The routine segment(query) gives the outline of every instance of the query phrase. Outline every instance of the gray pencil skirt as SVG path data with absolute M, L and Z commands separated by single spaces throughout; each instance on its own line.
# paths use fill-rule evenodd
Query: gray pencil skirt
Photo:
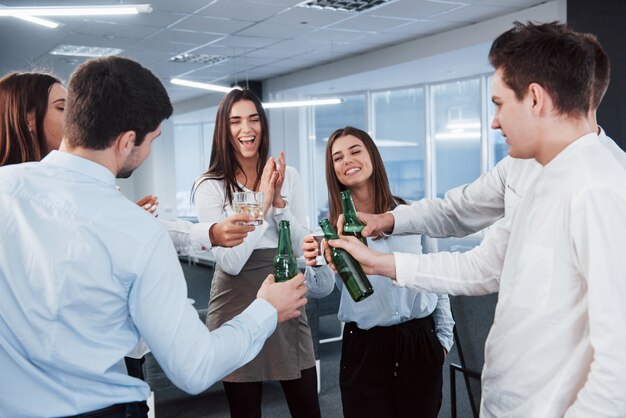
M 301 315 L 297 318 L 279 324 L 273 334 L 266 342 L 260 353 L 251 361 L 224 378 L 228 382 L 252 382 L 274 380 L 293 380 L 301 377 L 301 371 L 313 367 L 315 362 L 311 332 L 307 322 L 307 318 L 303 306 Z M 273 274 L 273 258 L 276 253 L 276 249 L 259 249 L 253 251 L 250 257 L 239 274 L 235 276 L 227 274 L 217 264 L 211 287 L 211 293 L 206 322 L 209 330 L 214 330 L 240 313 L 255 299 L 258 290 L 268 274 Z

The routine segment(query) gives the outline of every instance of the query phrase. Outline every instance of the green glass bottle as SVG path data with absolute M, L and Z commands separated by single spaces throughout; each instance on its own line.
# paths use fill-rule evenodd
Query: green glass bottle
M 370 296 L 374 291 L 370 282 L 359 263 L 346 251 L 340 248 L 330 247 L 333 262 L 347 290 L 354 301 L 358 302 Z M 334 239 L 339 239 L 339 237 L 334 229 L 330 224 L 329 219 L 322 219 L 319 224 L 324 233 L 325 239 L 329 240 Z
M 343 233 L 346 235 L 354 236 L 366 245 L 367 245 L 367 240 L 361 235 L 364 225 L 357 216 L 355 207 L 352 199 L 350 190 L 345 190 L 340 192 L 344 218 Z
M 279 222 L 279 233 L 277 253 L 273 260 L 275 281 L 280 282 L 286 281 L 297 275 L 298 271 L 296 258 L 294 256 L 292 250 L 289 221 L 283 220 Z

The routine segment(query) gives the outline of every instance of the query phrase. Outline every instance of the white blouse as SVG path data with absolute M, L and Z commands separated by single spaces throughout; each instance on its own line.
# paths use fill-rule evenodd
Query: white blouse
M 303 200 L 295 195 L 302 190 L 299 175 L 295 168 L 287 166 L 285 172 L 285 179 L 282 187 L 281 194 L 286 202 L 285 208 L 272 207 L 268 212 L 262 225 L 256 227 L 239 246 L 230 248 L 220 247 L 215 247 L 211 249 L 221 269 L 228 274 L 238 275 L 254 249 L 276 248 L 278 243 L 278 223 L 282 220 L 290 221 L 290 228 L 293 252 L 296 257 L 302 255 L 301 246 L 305 235 L 311 233 L 305 226 L 306 213 Z M 199 221 L 212 223 L 219 222 L 235 213 L 232 203 L 226 201 L 224 181 L 209 179 L 201 182 L 197 188 L 195 195 L 195 207 Z M 200 178 L 195 182 L 200 182 Z

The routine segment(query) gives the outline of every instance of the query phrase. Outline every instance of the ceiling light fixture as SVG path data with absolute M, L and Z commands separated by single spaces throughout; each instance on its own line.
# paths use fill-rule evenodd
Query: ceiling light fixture
M 309 100 L 289 101 L 281 102 L 263 103 L 263 106 L 265 109 L 282 108 L 298 107 L 309 106 L 330 105 L 339 104 L 343 102 L 343 100 L 338 98 L 332 98 L 328 99 L 315 99 Z
M 234 89 L 242 89 L 239 87 L 229 87 L 221 86 L 207 83 L 195 82 L 176 78 L 169 80 L 172 84 L 201 89 L 218 92 L 227 93 Z
M 48 53 L 54 55 L 72 56 L 85 57 L 100 57 L 107 56 L 116 55 L 122 52 L 122 49 L 114 48 L 99 47 L 75 45 L 59 45 Z
M 319 99 L 309 100 L 291 101 L 281 102 L 263 103 L 263 107 L 266 109 L 280 108 L 299 107 L 308 106 L 329 105 L 342 103 L 344 100 L 337 98 L 331 98 L 329 99 Z M 170 80 L 172 84 L 218 92 L 227 93 L 235 89 L 242 89 L 238 86 L 232 87 L 228 87 L 205 83 L 197 82 L 175 78 Z
M 32 16 L 16 16 L 16 18 L 43 26 L 45 27 L 54 29 L 60 26 L 60 23 L 50 20 Z
M 137 4 L 135 5 L 114 5 L 82 6 L 78 7 L 70 6 L 36 7 L 4 7 L 0 8 L 0 16 L 22 17 L 39 16 L 90 16 L 113 15 L 132 15 L 142 13 L 149 13 L 153 11 L 149 4 Z

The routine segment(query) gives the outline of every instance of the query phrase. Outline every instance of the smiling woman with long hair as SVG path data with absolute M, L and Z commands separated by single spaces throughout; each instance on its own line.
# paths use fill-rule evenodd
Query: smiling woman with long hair
M 376 417 L 403 418 L 414 417 L 437 417 L 442 397 L 442 367 L 446 351 L 452 346 L 452 330 L 454 323 L 451 314 L 447 295 L 420 292 L 394 286 L 388 278 L 380 276 L 368 276 L 375 292 L 369 297 L 357 303 L 352 300 L 341 281 L 328 266 L 307 267 L 306 275 L 311 297 L 322 297 L 331 293 L 336 284 L 342 291 L 338 318 L 346 324 L 344 328 L 340 369 L 340 387 L 345 418 Z M 342 211 L 340 191 L 350 190 L 357 212 L 384 213 L 407 202 L 392 194 L 383 162 L 375 143 L 367 133 L 354 127 L 346 127 L 331 133 L 326 148 L 326 174 L 330 206 L 330 220 L 334 226 Z M 422 253 L 420 235 L 383 237 L 376 239 L 367 238 L 369 247 L 387 253 L 398 251 Z M 314 266 L 319 246 L 310 234 L 305 239 L 302 246 L 307 265 Z
M 263 223 L 250 233 L 241 245 L 231 248 L 212 248 L 217 262 L 212 284 L 207 319 L 209 329 L 214 330 L 243 311 L 256 296 L 259 287 L 268 274 L 273 273 L 273 261 L 278 241 L 277 224 L 282 220 L 290 221 L 292 242 L 299 243 L 308 232 L 304 227 L 305 211 L 304 205 L 297 193 L 301 192 L 298 172 L 293 167 L 286 167 L 283 152 L 276 160 L 269 156 L 269 132 L 266 114 L 258 97 L 248 90 L 233 90 L 223 98 L 217 112 L 209 170 L 199 177 L 194 187 L 195 202 L 198 219 L 202 222 L 217 222 L 233 213 L 233 194 L 238 191 L 264 191 Z M 273 335 L 267 340 L 261 353 L 251 362 L 223 379 L 232 418 L 261 417 L 262 381 L 280 380 L 292 417 L 320 417 L 320 412 L 317 395 L 317 376 L 311 334 L 303 308 L 300 317 L 278 325 Z M 299 255 L 299 248 L 294 246 L 295 256 Z
M 13 72 L 0 79 L 0 166 L 40 160 L 51 151 L 58 148 L 62 138 L 64 125 L 63 118 L 66 92 L 60 80 L 50 74 L 35 72 Z

